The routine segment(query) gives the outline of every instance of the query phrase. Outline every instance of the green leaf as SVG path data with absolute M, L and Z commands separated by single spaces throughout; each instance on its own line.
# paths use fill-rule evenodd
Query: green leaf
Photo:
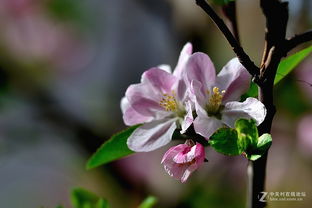
M 246 93 L 241 96 L 241 100 L 243 100 L 243 101 L 247 99 L 249 97 L 257 97 L 258 95 L 258 86 L 253 82 L 250 83 L 250 87 L 249 89 Z
M 237 132 L 235 129 L 227 128 L 220 128 L 211 136 L 209 140 L 209 144 L 218 152 L 227 155 L 232 155 L 230 156 L 238 155 L 242 154 L 243 150 L 239 141 L 238 137 Z
M 100 200 L 97 202 L 96 208 L 110 208 L 110 207 L 107 200 L 100 198 L 102 199 L 98 199 Z
M 100 198 L 96 195 L 93 193 L 81 188 L 76 188 L 72 190 L 71 195 L 71 202 L 74 208 L 110 208 L 108 203 L 107 200 Z
M 158 201 L 156 197 L 152 196 L 148 196 L 139 206 L 138 208 L 152 208 L 157 202 Z
M 281 80 L 294 69 L 295 69 L 297 65 L 307 57 L 312 51 L 312 46 L 309 47 L 298 52 L 288 57 L 281 61 L 278 67 L 276 76 L 274 82 L 274 84 L 276 84 Z
M 257 128 L 256 123 L 254 120 L 250 119 L 251 120 L 244 119 L 240 119 L 235 122 L 235 128 L 237 132 L 239 141 L 240 144 L 242 149 L 245 151 L 247 151 L 251 149 L 256 148 L 258 139 L 258 132 Z
M 248 159 L 254 161 L 260 158 L 270 147 L 272 143 L 272 139 L 271 135 L 266 133 L 267 134 L 264 134 L 258 138 L 257 146 L 255 150 L 250 154 L 248 154 L 246 155 Z
M 99 199 L 96 195 L 84 189 L 80 188 L 76 188 L 72 190 L 71 195 L 71 202 L 74 208 L 96 208 L 96 205 Z
M 234 0 L 213 0 L 211 1 L 215 4 L 221 5 L 225 5 L 232 1 L 236 1 Z
M 271 135 L 266 133 L 267 134 L 264 134 L 258 138 L 257 148 L 261 153 L 265 153 L 270 147 L 272 143 L 272 139 Z
M 91 169 L 96 167 L 110 162 L 121 158 L 131 154 L 135 152 L 129 149 L 126 142 L 127 142 L 128 137 L 132 134 L 134 130 L 140 126 L 141 125 L 137 125 L 128 128 L 125 130 L 118 133 L 114 135 L 99 148 L 91 157 L 88 161 L 87 164 L 87 169 Z

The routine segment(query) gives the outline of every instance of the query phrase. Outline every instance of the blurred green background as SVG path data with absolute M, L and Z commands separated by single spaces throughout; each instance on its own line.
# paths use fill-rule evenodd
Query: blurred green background
M 113 208 L 135 208 L 148 194 L 158 197 L 157 207 L 168 208 L 239 208 L 244 207 L 246 196 L 246 173 L 247 161 L 242 157 L 225 157 L 208 148 L 207 155 L 209 162 L 192 175 L 188 182 L 183 184 L 169 177 L 160 163 L 162 156 L 170 145 L 150 153 L 140 153 L 102 167 L 89 171 L 85 170 L 86 161 L 99 146 L 114 133 L 124 128 L 119 103 L 126 89 L 130 84 L 139 82 L 141 73 L 151 67 L 161 64 L 169 64 L 174 67 L 182 46 L 188 41 L 193 43 L 195 51 L 202 51 L 208 53 L 218 70 L 234 55 L 229 45 L 209 19 L 191 0 L 81 0 L 1 0 L 0 9 L 0 208 L 32 208 L 37 207 L 54 208 L 58 203 L 70 208 L 69 195 L 73 187 L 83 187 L 108 200 Z M 273 144 L 269 153 L 266 187 L 268 192 L 306 192 L 303 202 L 270 202 L 268 207 L 283 207 L 310 208 L 312 202 L 312 87 L 307 83 L 312 83 L 312 57 L 310 56 L 295 70 L 275 87 L 275 102 L 278 110 L 273 125 Z M 264 18 L 259 7 L 259 1 L 237 0 L 239 28 L 242 44 L 253 59 L 259 64 L 261 58 L 264 41 Z M 312 27 L 312 0 L 289 0 L 290 15 L 288 37 Z M 220 6 L 215 9 L 220 13 Z

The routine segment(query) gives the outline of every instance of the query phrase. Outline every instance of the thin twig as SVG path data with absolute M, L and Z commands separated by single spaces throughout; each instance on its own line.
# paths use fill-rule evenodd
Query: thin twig
M 236 5 L 236 1 L 232 1 L 222 7 L 223 12 L 225 16 L 226 16 L 229 21 L 231 25 L 232 32 L 238 43 L 240 44 L 239 32 L 238 27 L 237 18 Z
M 312 30 L 308 30 L 310 31 L 307 31 L 301 34 L 297 35 L 296 35 L 293 37 L 287 40 L 286 39 L 285 55 L 291 50 L 301 44 L 312 40 Z
M 229 43 L 232 47 L 242 65 L 243 65 L 254 78 L 255 82 L 257 82 L 257 80 L 259 73 L 259 69 L 245 52 L 231 32 L 224 22 L 216 13 L 211 7 L 205 0 L 196 0 L 196 4 L 202 8 L 210 17 L 219 29 L 223 34 Z

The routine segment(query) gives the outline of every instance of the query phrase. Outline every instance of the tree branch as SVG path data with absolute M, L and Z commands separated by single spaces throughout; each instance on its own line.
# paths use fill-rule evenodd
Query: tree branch
M 297 35 L 296 35 L 293 37 L 287 40 L 286 39 L 285 55 L 291 50 L 301 44 L 312 40 L 312 30 L 308 30 L 310 31 L 307 31 L 301 34 Z
M 223 34 L 229 43 L 232 47 L 242 65 L 245 67 L 252 76 L 253 77 L 255 82 L 257 83 L 258 81 L 259 69 L 245 52 L 231 32 L 224 22 L 216 13 L 206 1 L 207 0 L 196 0 L 196 4 L 202 8 L 210 17 L 219 29 Z
M 236 1 L 232 1 L 222 7 L 223 12 L 224 14 L 230 22 L 232 31 L 232 33 L 236 39 L 239 45 L 240 43 L 240 41 L 238 27 L 237 19 L 236 8 Z
M 261 63 L 259 81 L 260 79 L 259 91 L 259 95 L 258 99 L 264 104 L 267 110 L 267 114 L 264 121 L 258 127 L 259 135 L 266 133 L 270 133 L 274 116 L 276 111 L 273 100 L 273 93 L 274 81 L 279 63 L 283 55 L 288 18 L 288 3 L 277 0 L 260 0 L 260 6 L 266 18 L 266 23 L 265 46 Z M 250 190 L 252 197 L 250 205 L 250 208 L 262 208 L 266 206 L 266 203 L 259 201 L 258 195 L 265 190 L 266 165 L 267 161 L 267 153 L 259 159 L 251 163 L 249 168 L 253 169 L 253 174 L 248 175 L 252 190 Z

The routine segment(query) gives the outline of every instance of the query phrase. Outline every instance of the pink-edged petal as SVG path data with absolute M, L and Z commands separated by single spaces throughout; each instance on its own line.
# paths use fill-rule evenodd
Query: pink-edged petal
M 164 110 L 163 109 L 160 105 L 158 101 L 162 98 L 159 95 L 155 94 L 155 93 L 148 84 L 144 83 L 139 83 L 141 84 L 134 84 L 129 86 L 126 92 L 126 97 L 130 104 L 133 109 L 144 116 L 150 117 L 155 117 L 155 112 Z
M 183 184 L 186 181 L 190 174 L 191 173 L 186 173 L 186 172 L 189 167 L 190 166 L 186 164 L 168 163 L 164 163 L 164 168 L 167 173 L 172 177 L 176 179 L 181 181 Z
M 175 146 L 174 146 L 169 149 L 164 155 L 162 159 L 161 164 L 163 164 L 165 162 L 171 161 L 173 162 L 172 158 L 177 154 L 190 146 L 186 145 L 188 144 L 180 144 Z
M 189 58 L 192 53 L 193 48 L 191 42 L 190 44 L 189 42 L 185 44 L 180 54 L 177 65 L 173 73 L 176 76 L 180 78 L 186 64 Z
M 197 166 L 201 165 L 204 162 L 205 158 L 205 151 L 204 146 L 199 143 L 196 143 L 195 147 L 196 146 L 195 154 L 196 162 Z
M 165 171 L 172 177 L 176 179 L 182 181 L 180 182 L 185 182 L 189 176 L 191 172 L 187 171 L 190 167 L 189 168 L 190 165 L 186 163 L 187 164 L 179 164 L 174 162 L 173 158 L 180 152 L 190 148 L 189 146 L 185 144 L 181 144 L 171 148 L 166 152 L 161 162 L 164 166 Z M 195 166 L 195 164 L 193 164 L 191 169 L 195 169 L 193 171 L 196 169 Z
M 184 101 L 187 97 L 187 89 L 185 81 L 182 79 L 180 79 L 177 83 L 177 88 L 176 86 L 177 94 L 177 99 L 180 101 Z
M 184 184 L 189 177 L 189 176 L 199 167 L 195 164 L 192 165 L 187 167 L 187 169 L 185 170 L 183 175 L 180 180 L 181 180 L 182 184 L 183 182 Z
M 190 127 L 194 120 L 193 115 L 193 110 L 192 103 L 190 100 L 186 102 L 186 104 L 185 108 L 187 112 L 186 116 L 185 114 L 184 120 L 183 120 L 181 125 L 181 129 L 180 133 L 183 134 L 184 134 L 189 127 Z
M 120 105 L 122 113 L 124 114 L 126 110 L 130 107 L 130 104 L 127 98 L 125 97 L 124 96 L 121 100 Z
M 224 90 L 226 91 L 223 97 L 223 103 L 225 103 L 229 101 L 232 101 L 239 100 L 241 95 L 245 93 L 249 88 L 251 79 L 251 76 L 241 63 L 239 62 L 238 58 L 234 58 L 228 62 L 223 68 L 218 75 L 216 83 L 220 90 Z
M 147 123 L 137 128 L 131 135 L 128 139 L 127 142 L 128 147 L 132 150 L 138 152 L 147 152 L 152 151 L 163 146 L 167 144 L 171 141 L 172 135 L 174 131 L 176 128 L 176 119 L 164 119 L 162 120 L 158 120 Z
M 166 72 L 171 74 L 172 72 L 171 66 L 166 64 L 162 64 L 162 65 L 157 66 L 157 68 L 161 69 L 165 71 L 166 71 Z
M 204 163 L 205 155 L 205 151 L 203 145 L 199 144 L 201 143 L 195 143 L 197 144 L 193 146 L 188 148 L 185 148 L 184 151 L 179 152 L 174 158 L 173 156 L 173 161 L 176 163 L 182 164 L 183 163 L 190 163 L 192 162 L 196 164 L 196 165 L 200 165 L 203 161 Z
M 209 139 L 212 134 L 219 128 L 223 126 L 222 122 L 216 118 L 212 117 L 205 116 L 197 116 L 193 123 L 195 131 L 195 132 L 199 134 L 207 139 Z
M 142 83 L 147 83 L 157 92 L 161 95 L 161 94 L 170 93 L 172 92 L 172 88 L 175 83 L 178 82 L 178 78 L 171 74 L 161 69 L 155 67 L 148 70 L 143 73 L 141 80 Z
M 126 110 L 123 114 L 123 120 L 125 124 L 125 125 L 130 126 L 138 124 L 146 123 L 151 121 L 155 118 L 150 116 L 145 116 L 139 113 L 131 107 L 130 107 L 126 109 Z
M 187 84 L 191 84 L 192 80 L 194 80 L 198 81 L 201 85 L 201 93 L 205 94 L 207 89 L 208 89 L 215 84 L 216 76 L 215 72 L 215 68 L 212 62 L 209 57 L 205 54 L 200 52 L 198 52 L 191 55 L 186 64 L 186 68 L 185 68 Z
M 203 87 L 201 83 L 200 82 L 196 80 L 192 80 L 191 83 L 189 90 L 190 92 L 190 98 L 194 103 L 198 103 L 200 106 L 204 106 L 206 103 L 208 99 L 208 93 L 204 92 L 202 92 Z
M 257 125 L 261 124 L 264 120 L 266 115 L 266 109 L 264 105 L 258 100 L 255 98 L 248 98 L 243 102 L 237 102 L 235 101 L 226 103 L 224 108 L 222 112 L 222 121 L 228 126 L 233 128 L 236 120 L 240 118 L 252 119 L 256 121 Z

